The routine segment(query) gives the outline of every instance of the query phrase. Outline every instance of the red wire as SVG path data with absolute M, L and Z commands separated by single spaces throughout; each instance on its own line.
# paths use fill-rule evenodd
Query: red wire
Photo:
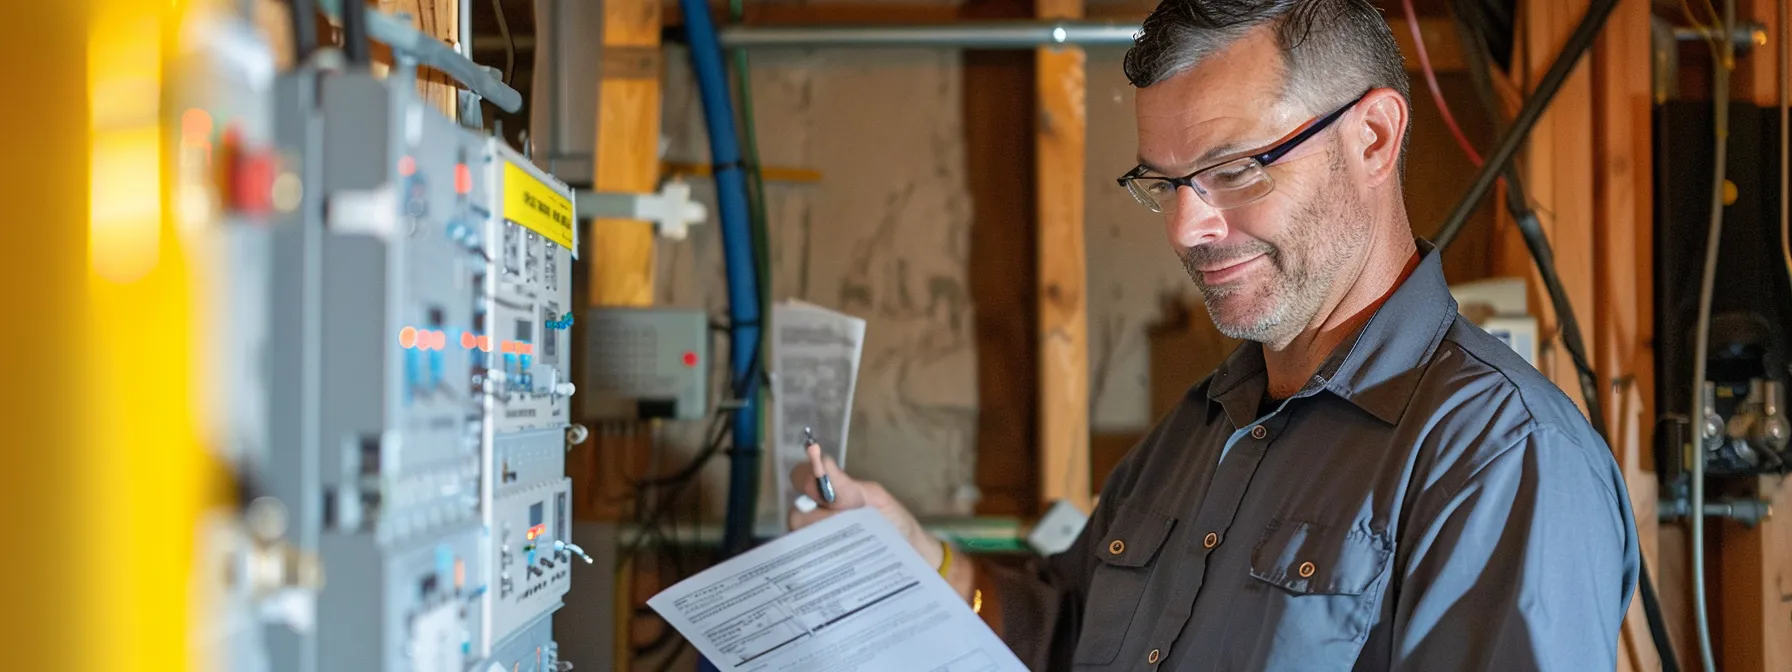
M 1445 123 L 1461 148 L 1470 160 L 1477 168 L 1483 165 L 1483 160 L 1457 124 L 1443 95 L 1430 61 L 1417 17 L 1411 0 L 1402 0 L 1407 22 L 1413 38 L 1416 52 L 1431 95 Z

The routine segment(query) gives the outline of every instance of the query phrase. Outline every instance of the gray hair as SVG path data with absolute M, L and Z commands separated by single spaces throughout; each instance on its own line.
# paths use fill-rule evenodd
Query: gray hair
M 1285 73 L 1282 92 L 1318 116 L 1373 88 L 1393 88 L 1411 107 L 1410 85 L 1402 55 L 1382 14 L 1367 0 L 1164 0 L 1144 22 L 1124 60 L 1124 73 L 1135 87 L 1148 87 L 1185 71 L 1264 25 L 1272 26 L 1284 59 Z M 1400 165 L 1404 167 L 1407 138 L 1402 138 Z

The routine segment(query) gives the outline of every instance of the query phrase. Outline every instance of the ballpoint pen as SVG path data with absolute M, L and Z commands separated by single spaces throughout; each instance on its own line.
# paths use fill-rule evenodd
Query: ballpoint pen
M 816 479 L 818 490 L 824 502 L 830 505 L 837 499 L 830 479 L 826 472 L 819 445 L 815 439 L 811 428 L 806 426 L 804 430 L 805 438 L 805 449 L 808 453 Z

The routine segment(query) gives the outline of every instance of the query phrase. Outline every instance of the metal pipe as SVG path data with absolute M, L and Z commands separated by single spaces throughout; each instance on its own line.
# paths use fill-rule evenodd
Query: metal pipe
M 1769 502 L 1750 499 L 1727 499 L 1705 502 L 1703 508 L 1704 516 L 1708 518 L 1726 518 L 1735 520 L 1751 527 L 1772 515 L 1773 511 Z M 1689 517 L 1693 508 L 1689 499 L 1685 498 L 1661 500 L 1658 504 L 1658 520 L 1670 521 Z
M 726 48 L 909 47 L 951 47 L 971 49 L 1025 49 L 1046 46 L 1130 46 L 1141 27 L 1137 22 L 1035 21 L 1001 21 L 926 25 L 849 26 L 739 26 L 724 28 L 719 33 L 720 44 Z
M 388 45 L 394 50 L 412 55 L 421 64 L 430 66 L 449 76 L 506 112 L 516 112 L 522 108 L 521 94 L 491 75 L 487 70 L 442 42 L 415 29 L 407 22 L 369 7 L 365 12 L 367 33 L 373 39 Z
M 474 60 L 474 50 L 472 20 L 472 0 L 457 0 L 457 52 L 470 61 Z
M 1019 49 L 1058 45 L 1097 46 L 1130 46 L 1141 25 L 1135 22 L 1041 21 L 1020 20 L 929 25 L 825 26 L 735 26 L 720 30 L 721 45 L 730 48 L 908 47 L 952 47 L 990 49 Z M 1729 32 L 1735 47 L 1740 53 L 1767 42 L 1766 29 L 1761 23 L 1741 23 Z M 1671 31 L 1677 42 L 1705 41 L 1713 30 L 1677 25 Z M 489 40 L 476 45 L 481 50 L 506 48 L 502 40 Z M 524 42 L 518 41 L 518 49 L 525 48 Z
M 1739 22 L 1729 32 L 1736 53 L 1746 53 L 1756 46 L 1766 45 L 1767 38 L 1766 27 L 1759 22 Z M 1688 26 L 1674 26 L 1671 31 L 1676 42 L 1705 42 L 1719 30 Z
M 1728 121 L 1731 72 L 1734 64 L 1734 44 L 1725 39 L 1721 44 L 1713 64 L 1714 75 L 1712 89 L 1714 128 L 1713 175 L 1709 225 L 1695 327 L 1691 409 L 1690 417 L 1701 423 L 1707 412 L 1704 395 L 1713 294 L 1723 220 L 1725 175 L 1729 129 Z M 1702 428 L 1693 452 L 1689 519 L 1691 567 L 1696 633 L 1703 670 L 1715 670 L 1706 589 L 1704 517 L 1705 461 L 1704 438 Z M 1724 0 L 1723 25 L 1726 30 L 1735 25 L 1734 0 Z

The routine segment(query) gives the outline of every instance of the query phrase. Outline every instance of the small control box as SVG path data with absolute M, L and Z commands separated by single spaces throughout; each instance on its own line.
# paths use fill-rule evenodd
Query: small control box
M 709 355 L 710 327 L 707 312 L 692 309 L 604 307 L 587 311 L 586 356 L 584 363 L 584 389 L 588 391 L 586 409 L 597 420 L 632 420 L 658 418 L 684 420 L 702 419 L 706 415 L 710 368 Z

